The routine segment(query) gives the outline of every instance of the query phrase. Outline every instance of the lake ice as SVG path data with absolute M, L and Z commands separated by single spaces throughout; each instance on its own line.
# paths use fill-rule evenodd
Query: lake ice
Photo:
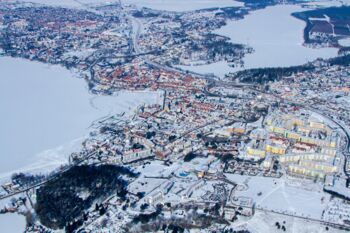
M 0 85 L 1 89 L 0 96 L 1 115 L 0 128 L 0 154 L 1 158 L 0 173 L 0 179 L 10 176 L 13 171 L 20 171 L 39 170 L 48 167 L 56 167 L 65 162 L 67 157 L 72 150 L 77 150 L 82 139 L 89 131 L 89 127 L 93 121 L 110 114 L 131 113 L 140 105 L 144 103 L 155 103 L 159 101 L 161 93 L 155 92 L 133 92 L 123 91 L 114 96 L 97 96 L 89 93 L 84 80 L 73 77 L 71 72 L 59 66 L 52 66 L 20 59 L 0 57 Z
M 209 67 L 213 67 L 212 72 L 209 72 L 207 65 L 201 66 L 181 66 L 181 68 L 197 72 L 208 73 L 213 73 L 223 78 L 223 71 L 227 72 L 233 72 L 247 68 L 279 67 L 300 65 L 318 58 L 328 58 L 337 56 L 337 49 L 333 48 L 312 48 L 303 46 L 303 30 L 305 26 L 304 22 L 293 17 L 290 13 L 306 10 L 301 7 L 296 5 L 278 5 L 255 11 L 252 12 L 243 19 L 235 21 L 229 21 L 227 25 L 215 31 L 215 33 L 229 37 L 233 43 L 243 44 L 248 45 L 255 50 L 252 54 L 247 54 L 244 58 L 245 67 L 240 67 L 230 68 L 226 62 L 220 62 L 209 65 Z

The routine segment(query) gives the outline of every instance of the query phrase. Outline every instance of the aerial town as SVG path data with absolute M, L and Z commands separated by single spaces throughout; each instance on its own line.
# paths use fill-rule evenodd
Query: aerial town
M 340 57 L 329 59 L 319 59 L 300 66 L 286 68 L 247 70 L 227 74 L 223 79 L 211 74 L 201 74 L 177 68 L 176 65 L 203 64 L 225 61 L 233 67 L 244 65 L 241 58 L 255 50 L 249 46 L 232 43 L 228 38 L 212 33 L 230 20 L 235 20 L 264 5 L 247 4 L 242 8 L 220 8 L 180 13 L 136 8 L 132 5 L 118 4 L 87 6 L 83 10 L 44 6 L 32 3 L 0 2 L 0 54 L 45 63 L 60 65 L 76 73 L 88 83 L 89 91 L 95 94 L 109 95 L 120 90 L 147 90 L 158 91 L 161 98 L 157 104 L 144 104 L 134 110 L 132 116 L 120 114 L 106 117 L 95 122 L 88 137 L 83 141 L 81 150 L 70 154 L 68 162 L 47 174 L 16 173 L 0 187 L 0 214 L 20 214 L 26 217 L 26 232 L 167 232 L 350 232 L 350 95 L 350 57 L 345 47 L 341 49 Z M 266 1 L 266 5 L 275 4 L 279 1 Z M 335 39 L 332 46 L 339 46 Z M 318 43 L 319 37 L 311 43 Z

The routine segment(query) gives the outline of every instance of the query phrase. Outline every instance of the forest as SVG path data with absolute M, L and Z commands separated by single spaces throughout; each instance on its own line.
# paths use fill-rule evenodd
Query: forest
M 35 206 L 35 210 L 42 224 L 53 229 L 61 229 L 67 226 L 78 218 L 83 218 L 84 212 L 93 205 L 96 200 L 101 200 L 113 194 L 117 194 L 121 199 L 125 199 L 127 192 L 127 188 L 128 182 L 123 178 L 121 176 L 133 178 L 137 177 L 138 175 L 126 167 L 111 165 L 92 166 L 84 165 L 82 166 L 75 166 L 63 173 L 58 177 L 42 186 L 37 191 L 37 201 Z
M 272 82 L 277 81 L 284 77 L 289 76 L 295 73 L 314 70 L 316 68 L 312 65 L 307 64 L 309 65 L 294 66 L 288 67 L 266 68 L 262 68 L 252 69 L 240 71 L 234 74 L 233 73 L 233 78 L 239 78 L 240 82 L 246 83 L 259 84 L 265 84 L 271 81 Z

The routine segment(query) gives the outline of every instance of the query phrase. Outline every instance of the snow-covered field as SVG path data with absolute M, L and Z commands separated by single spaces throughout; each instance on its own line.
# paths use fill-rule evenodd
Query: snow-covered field
M 24 230 L 26 225 L 26 221 L 24 216 L 16 213 L 8 213 L 4 214 L 0 214 L 0 232 L 9 233 L 23 233 Z M 15 196 L 0 200 L 0 209 L 3 209 L 5 206 L 9 206 L 9 204 L 12 198 L 17 198 L 20 196 L 16 195 Z
M 1 232 L 8 233 L 22 233 L 24 230 L 26 225 L 25 218 L 25 217 L 15 213 L 13 214 L 0 214 L 0 228 Z
M 337 233 L 344 233 L 345 231 L 334 229 L 336 228 L 331 228 L 327 230 L 325 226 L 323 226 L 316 222 L 307 221 L 303 219 L 290 217 L 278 214 L 273 213 L 269 213 L 261 211 L 257 211 L 253 217 L 249 219 L 245 220 L 238 221 L 233 225 L 244 227 L 243 229 L 248 229 L 252 233 L 260 233 L 264 232 L 273 233 L 279 233 L 283 232 L 294 233 L 330 233 L 328 232 Z M 276 228 L 276 222 L 285 227 L 286 231 Z
M 343 46 L 350 46 L 350 38 L 347 38 L 339 40 L 339 44 Z
M 236 175 L 226 174 L 229 179 L 240 184 L 245 184 L 248 188 L 245 190 L 235 192 L 235 196 L 244 196 L 253 198 L 256 202 L 256 207 L 275 212 L 294 215 L 301 217 L 307 217 L 315 219 L 321 219 L 322 212 L 326 207 L 330 199 L 330 195 L 323 192 L 322 187 L 318 187 L 317 184 L 307 183 L 309 184 L 300 184 L 284 179 L 286 178 L 277 179 L 262 177 L 252 177 Z
M 182 65 L 176 66 L 184 70 L 188 70 L 194 72 L 202 74 L 213 74 L 218 77 L 223 77 L 234 69 L 227 65 L 227 62 L 223 61 L 219 61 L 221 62 L 218 62 L 206 65 Z
M 136 107 L 144 103 L 158 103 L 161 99 L 161 92 L 133 92 L 123 91 L 114 96 L 95 96 L 88 92 L 85 81 L 74 77 L 70 71 L 58 66 L 51 66 L 15 58 L 1 57 L 0 61 L 1 73 L 0 85 L 2 89 L 0 93 L 1 118 L 0 125 L 0 142 L 1 146 L 0 155 L 2 159 L 0 167 L 0 178 L 6 177 L 14 171 L 29 170 L 40 170 L 46 167 L 54 167 L 62 163 L 72 150 L 77 150 L 82 139 L 89 131 L 89 127 L 92 122 L 107 115 L 122 113 L 132 114 Z

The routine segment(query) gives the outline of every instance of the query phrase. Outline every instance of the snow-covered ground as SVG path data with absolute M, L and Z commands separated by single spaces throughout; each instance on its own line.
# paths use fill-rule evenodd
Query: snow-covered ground
M 218 62 L 206 65 L 182 65 L 176 66 L 184 70 L 188 70 L 194 72 L 202 74 L 213 74 L 218 77 L 223 77 L 230 72 L 232 72 L 233 68 L 231 68 L 225 61 L 222 61 Z
M 22 233 L 25 229 L 26 223 L 25 216 L 15 213 L 7 213 L 5 214 L 0 214 L 0 232 L 13 233 Z M 19 196 L 20 195 L 15 195 L 15 196 L 0 200 L 0 209 L 2 209 L 7 206 L 8 208 L 10 205 L 12 197 L 13 198 L 18 198 Z
M 25 217 L 15 213 L 13 214 L 0 214 L 0 231 L 6 233 L 22 233 L 24 230 L 26 225 L 25 218 Z
M 228 179 L 238 183 L 246 185 L 247 189 L 243 189 L 242 191 L 235 191 L 234 195 L 237 197 L 242 196 L 253 198 L 256 202 L 256 207 L 271 211 L 299 216 L 300 217 L 307 217 L 315 219 L 322 219 L 322 212 L 327 206 L 330 199 L 330 195 L 322 191 L 322 187 L 318 187 L 317 184 L 310 183 L 302 184 L 284 179 L 276 179 L 264 177 L 252 177 L 227 174 Z
M 342 233 L 347 232 L 333 228 L 327 230 L 325 226 L 323 226 L 316 222 L 307 221 L 303 219 L 290 217 L 278 214 L 265 212 L 261 211 L 257 211 L 253 217 L 249 219 L 242 219 L 232 224 L 238 227 L 242 227 L 242 229 L 248 229 L 252 233 L 262 233 L 260 232 L 279 233 L 283 232 L 292 233 L 326 233 L 330 232 L 335 233 Z M 286 231 L 276 228 L 276 222 L 285 227 Z
M 50 66 L 43 64 L 14 58 L 2 57 L 0 61 L 1 73 L 0 85 L 2 89 L 0 93 L 1 118 L 0 125 L 0 155 L 2 159 L 0 167 L 0 178 L 6 177 L 14 171 L 29 170 L 40 170 L 47 166 L 51 168 L 62 163 L 72 150 L 77 150 L 82 139 L 90 131 L 89 127 L 93 121 L 108 115 L 123 113 L 131 114 L 140 105 L 144 103 L 158 103 L 161 99 L 161 93 L 148 91 L 142 92 L 133 92 L 123 91 L 114 96 L 95 96 L 88 92 L 85 81 L 74 77 L 70 71 L 58 66 Z
M 350 38 L 347 38 L 339 40 L 339 44 L 343 46 L 350 46 Z
M 275 212 L 296 215 L 300 217 L 306 217 L 314 219 L 322 219 L 322 212 L 327 206 L 330 199 L 330 195 L 322 191 L 322 187 L 318 187 L 318 185 L 311 183 L 304 184 L 292 180 L 280 179 L 276 179 L 264 177 L 254 177 L 235 175 L 225 175 L 231 180 L 240 184 L 246 185 L 247 189 L 235 192 L 235 196 L 244 196 L 252 198 L 256 201 L 256 207 Z

